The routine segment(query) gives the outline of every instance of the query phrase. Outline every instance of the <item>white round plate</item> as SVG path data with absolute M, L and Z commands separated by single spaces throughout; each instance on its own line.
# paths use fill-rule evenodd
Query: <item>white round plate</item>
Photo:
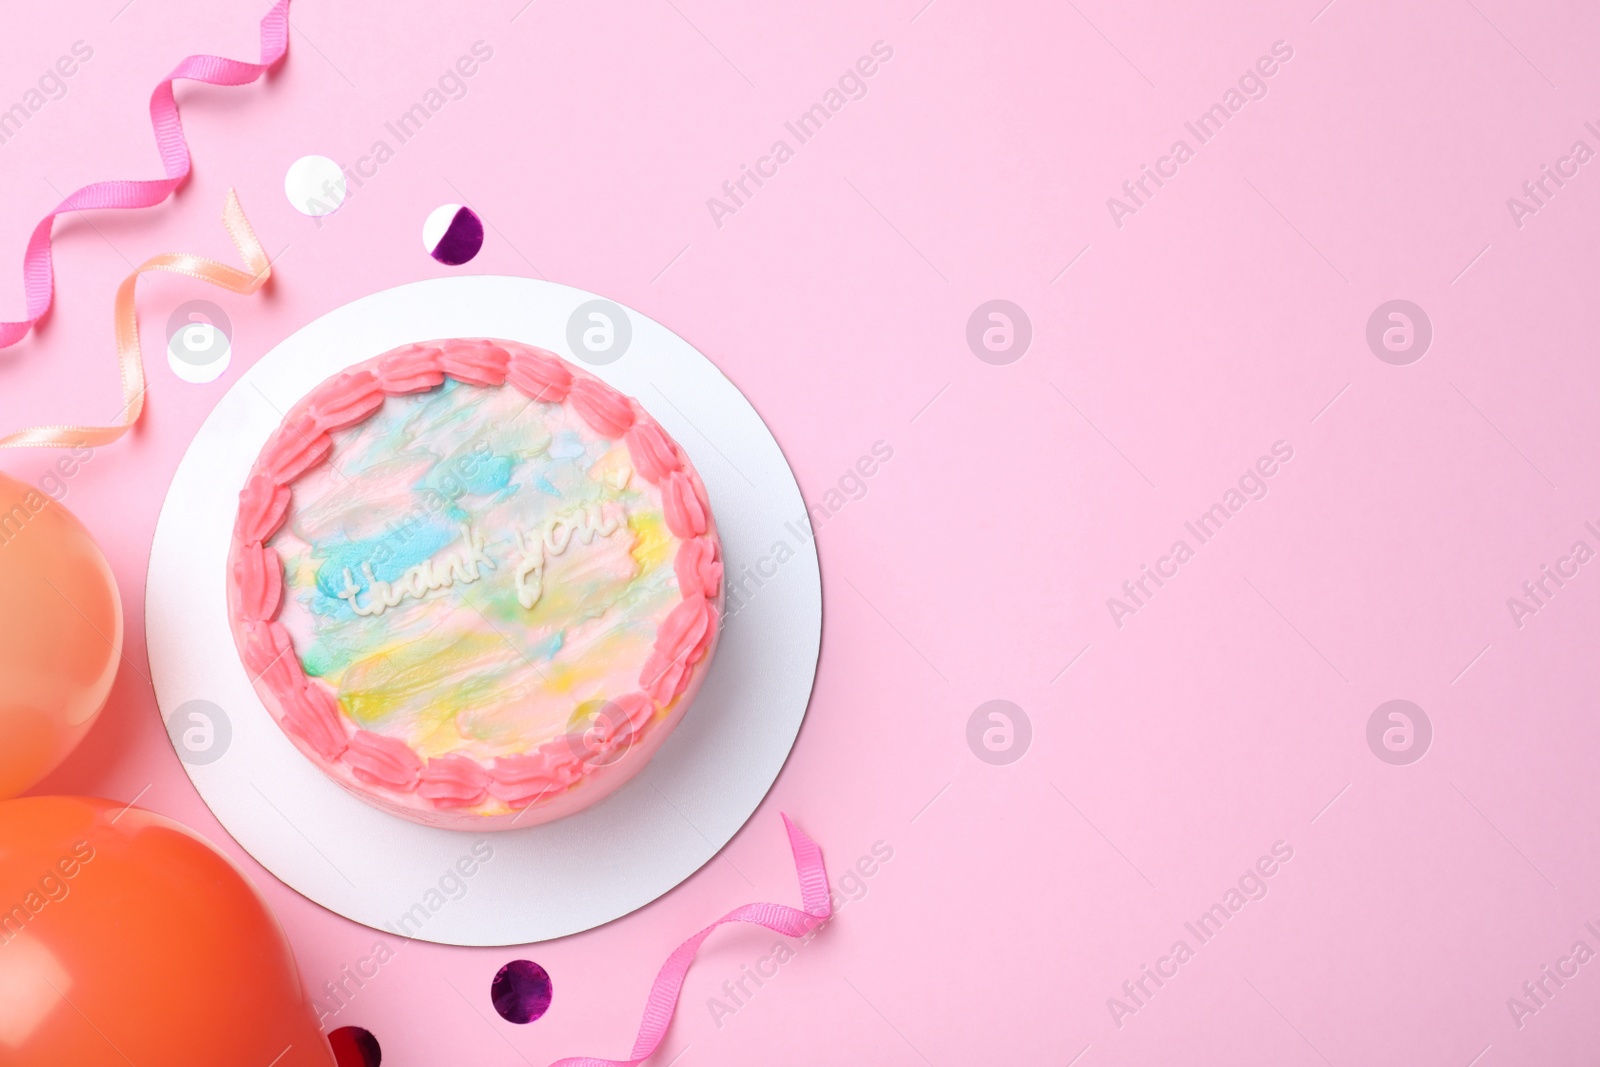
M 672 889 L 713 857 L 753 813 L 785 763 L 810 699 L 820 645 L 821 591 L 817 558 L 798 485 L 771 433 L 738 389 L 686 341 L 644 316 L 567 286 L 515 277 L 465 276 L 417 282 L 368 296 L 329 313 L 288 337 L 239 378 L 203 424 L 177 470 L 158 521 L 147 578 L 147 639 L 156 697 L 178 753 L 202 798 L 240 845 L 285 883 L 322 906 L 370 927 L 444 944 L 484 946 L 528 943 L 573 934 L 628 914 Z M 708 488 L 724 547 L 729 601 L 717 655 L 692 709 L 644 771 L 605 802 L 549 825 L 483 834 L 427 828 L 389 815 L 349 795 L 301 755 L 274 724 L 254 692 L 232 641 L 225 605 L 226 556 L 240 488 L 261 448 L 291 405 L 340 369 L 408 342 L 455 336 L 499 337 L 537 345 L 575 360 L 642 404 L 688 452 Z

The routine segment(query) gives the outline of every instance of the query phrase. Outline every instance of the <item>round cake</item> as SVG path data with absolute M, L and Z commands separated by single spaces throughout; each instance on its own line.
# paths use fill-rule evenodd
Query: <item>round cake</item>
M 637 403 L 550 352 L 504 340 L 454 339 L 412 344 L 358 364 L 326 381 L 291 411 L 263 449 L 242 492 L 229 561 L 229 609 L 236 645 L 263 704 L 297 748 L 346 789 L 384 810 L 427 825 L 478 830 L 534 825 L 576 812 L 607 796 L 645 765 L 689 707 L 713 657 L 722 605 L 721 549 L 704 486 L 684 452 Z

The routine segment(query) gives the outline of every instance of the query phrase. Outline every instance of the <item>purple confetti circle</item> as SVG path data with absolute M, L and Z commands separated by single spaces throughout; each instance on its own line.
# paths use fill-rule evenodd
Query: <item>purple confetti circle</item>
M 431 214 L 424 227 L 424 243 L 432 257 L 442 264 L 453 266 L 463 264 L 474 258 L 481 249 L 484 239 L 484 228 L 480 217 L 470 208 L 457 205 L 447 205 Z
M 515 960 L 502 967 L 493 980 L 491 988 L 491 998 L 496 1011 L 507 1021 L 518 1024 L 527 1024 L 540 1018 L 550 1008 L 553 992 L 551 978 L 544 968 L 538 964 L 527 960 Z
M 381 1049 L 375 1037 L 368 1031 L 360 1027 L 346 1026 L 332 1031 L 328 1036 L 338 1067 L 381 1067 Z

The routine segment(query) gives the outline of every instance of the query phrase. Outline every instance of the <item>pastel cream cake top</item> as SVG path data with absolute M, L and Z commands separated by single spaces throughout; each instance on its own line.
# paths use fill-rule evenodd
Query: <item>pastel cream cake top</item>
M 367 800 L 404 817 L 435 825 L 492 829 L 543 822 L 587 807 L 638 771 L 682 715 L 711 659 L 722 601 L 720 547 L 703 484 L 681 449 L 636 402 L 553 354 L 510 342 L 472 339 L 411 345 L 360 364 L 323 384 L 292 411 L 262 453 L 243 493 L 230 563 L 230 606 L 236 639 L 259 694 L 292 741 L 336 780 Z

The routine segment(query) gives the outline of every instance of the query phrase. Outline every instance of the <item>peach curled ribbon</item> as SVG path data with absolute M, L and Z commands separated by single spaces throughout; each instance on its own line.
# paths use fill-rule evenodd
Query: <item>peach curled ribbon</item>
M 0 448 L 99 446 L 117 439 L 136 423 L 142 411 L 146 387 L 139 337 L 135 294 L 138 277 L 147 271 L 161 271 L 195 278 L 244 296 L 257 291 L 271 275 L 270 261 L 243 212 L 235 191 L 230 189 L 224 206 L 223 223 L 248 269 L 244 271 L 201 256 L 185 253 L 165 253 L 154 256 L 135 269 L 119 285 L 114 304 L 115 334 L 124 403 L 118 423 L 108 426 L 51 425 L 29 428 L 0 438 Z
M 164 174 L 160 179 L 100 181 L 75 190 L 43 217 L 33 230 L 25 251 L 23 270 L 27 315 L 19 321 L 0 321 L 0 349 L 11 346 L 23 338 L 52 303 L 54 274 L 51 250 L 52 221 L 61 214 L 99 209 L 138 209 L 160 203 L 179 186 L 191 171 L 191 160 L 173 90 L 175 80 L 189 80 L 217 86 L 238 86 L 254 82 L 283 58 L 289 48 L 288 0 L 276 0 L 259 24 L 259 61 L 252 62 L 207 55 L 186 56 L 152 91 L 148 107 Z M 0 438 L 0 447 L 55 447 L 102 443 L 116 439 L 136 421 L 142 408 L 144 389 L 132 295 L 138 273 L 157 269 L 187 274 L 241 293 L 253 292 L 267 277 L 266 261 L 231 190 L 224 220 L 257 280 L 247 288 L 234 287 L 239 272 L 208 260 L 180 254 L 154 257 L 125 280 L 116 300 L 116 327 L 126 405 L 119 425 L 111 427 L 39 427 Z M 240 240 L 240 233 L 247 237 L 259 264 Z
M 691 937 L 675 950 L 660 969 L 648 998 L 642 1024 L 629 1058 L 615 1061 L 584 1056 L 561 1059 L 550 1067 L 635 1067 L 653 1055 L 665 1037 L 690 965 L 703 942 L 721 925 L 736 922 L 749 922 L 790 937 L 800 937 L 814 931 L 832 916 L 830 892 L 820 848 L 784 814 L 783 818 L 800 883 L 803 910 L 771 903 L 753 903 L 737 908 Z

